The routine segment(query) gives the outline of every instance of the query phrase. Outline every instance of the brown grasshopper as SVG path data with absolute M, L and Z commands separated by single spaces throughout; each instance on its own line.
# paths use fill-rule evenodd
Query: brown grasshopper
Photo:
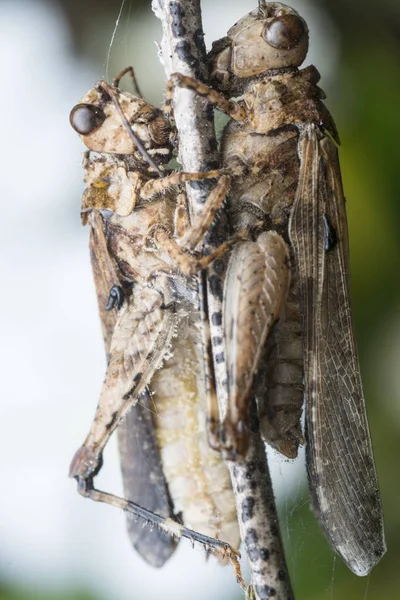
M 291 458 L 296 456 L 298 444 L 302 442 L 300 420 L 303 397 L 303 369 L 306 417 L 307 465 L 314 509 L 332 545 L 356 574 L 367 575 L 386 550 L 380 497 L 362 388 L 349 294 L 349 258 L 346 213 L 336 146 L 339 140 L 335 125 L 322 100 L 325 96 L 317 84 L 320 77 L 314 66 L 299 70 L 308 50 L 308 30 L 305 21 L 292 9 L 280 3 L 260 1 L 259 7 L 235 24 L 224 38 L 214 43 L 209 59 L 211 88 L 178 74 L 171 76 L 165 109 L 168 114 L 173 87 L 177 85 L 192 88 L 232 118 L 223 132 L 221 147 L 223 167 L 233 176 L 227 209 L 233 231 L 248 227 L 256 220 L 263 219 L 266 231 L 252 241 L 239 243 L 230 257 L 224 288 L 223 326 L 228 380 L 229 404 L 218 443 L 230 460 L 245 455 L 249 437 L 248 408 L 253 392 L 257 395 L 262 427 L 266 441 Z M 242 101 L 230 100 L 243 94 Z
M 82 221 L 90 226 L 90 250 L 108 361 L 108 366 L 95 417 L 88 436 L 72 461 L 70 475 L 78 480 L 78 490 L 84 496 L 122 508 L 135 517 L 140 517 L 160 530 L 141 534 L 141 523 L 128 522 L 133 544 L 150 564 L 161 566 L 174 550 L 176 544 L 166 536 L 184 537 L 199 542 L 222 559 L 229 558 L 242 584 L 235 546 L 239 544 L 239 532 L 229 474 L 219 455 L 210 449 L 206 441 L 204 416 L 210 404 L 210 390 L 204 370 L 200 330 L 201 314 L 198 306 L 193 275 L 232 246 L 234 238 L 206 256 L 197 256 L 195 250 L 212 223 L 216 211 L 227 193 L 229 178 L 216 171 L 195 174 L 169 171 L 164 167 L 172 155 L 173 128 L 162 113 L 139 97 L 119 90 L 119 81 L 128 69 L 116 78 L 112 85 L 100 80 L 71 111 L 70 122 L 89 150 L 84 159 L 86 185 L 82 203 Z M 101 468 L 103 451 L 112 433 L 118 427 L 126 500 L 95 489 L 92 480 Z M 173 189 L 185 182 L 216 178 L 218 182 L 208 198 L 201 215 L 190 224 L 184 194 Z M 193 529 L 182 526 L 174 517 L 178 512 Z M 150 508 L 143 508 L 137 501 L 148 497 Z M 149 416 L 149 407 L 154 411 L 154 419 Z

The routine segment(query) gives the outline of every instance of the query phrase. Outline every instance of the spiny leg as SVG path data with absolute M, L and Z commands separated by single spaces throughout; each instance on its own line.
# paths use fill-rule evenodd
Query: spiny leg
M 192 544 L 197 543 L 201 544 L 207 551 L 223 558 L 228 558 L 232 565 L 238 582 L 245 590 L 247 587 L 242 576 L 239 562 L 240 554 L 238 551 L 225 542 L 196 532 L 169 518 L 166 518 L 140 506 L 136 503 L 115 495 L 96 489 L 93 484 L 92 478 L 82 478 L 76 477 L 78 484 L 78 490 L 81 495 L 97 502 L 102 502 L 116 507 L 126 511 L 138 518 L 142 518 L 147 523 L 151 526 L 156 526 L 169 535 L 179 538 L 183 537 L 189 540 Z
M 233 101 L 229 101 L 222 95 L 206 85 L 190 77 L 177 73 L 173 73 L 167 83 L 166 98 L 163 111 L 166 116 L 170 116 L 172 112 L 172 108 L 173 96 L 175 87 L 180 87 L 192 90 L 198 95 L 204 98 L 220 110 L 235 120 L 242 121 L 246 119 L 247 114 L 244 108 L 239 102 Z

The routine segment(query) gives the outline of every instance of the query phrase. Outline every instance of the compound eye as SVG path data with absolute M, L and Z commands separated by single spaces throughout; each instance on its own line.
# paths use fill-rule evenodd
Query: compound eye
M 78 104 L 71 110 L 70 117 L 70 121 L 71 125 L 76 132 L 81 135 L 87 135 L 92 133 L 102 125 L 106 118 L 104 111 L 100 108 L 90 104 Z
M 273 47 L 279 49 L 284 49 L 289 50 L 295 48 L 300 42 L 306 32 L 305 24 L 302 18 L 291 14 L 278 17 L 272 20 L 266 27 L 263 34 L 266 41 Z

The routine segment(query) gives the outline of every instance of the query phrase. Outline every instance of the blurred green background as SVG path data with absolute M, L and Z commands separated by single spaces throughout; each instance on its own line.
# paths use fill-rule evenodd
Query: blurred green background
M 144 95 L 157 105 L 162 102 L 165 79 L 153 42 L 161 38 L 160 24 L 151 11 L 149 1 L 125 0 L 112 46 L 110 42 L 121 7 L 120 0 L 0 1 L 1 63 L 5 86 L 2 97 L 3 230 L 2 235 L 5 290 L 3 294 L 2 328 L 5 336 L 2 422 L 8 424 L 1 443 L 2 497 L 0 511 L 0 600 L 93 600 L 103 598 L 201 598 L 238 599 L 242 597 L 230 574 L 185 545 L 162 571 L 152 570 L 132 555 L 123 531 L 124 519 L 106 507 L 104 511 L 79 498 L 66 475 L 68 460 L 85 435 L 96 401 L 104 364 L 86 248 L 86 231 L 80 230 L 79 211 L 82 172 L 79 165 L 83 149 L 68 125 L 68 111 L 99 77 L 112 77 L 129 63 L 134 65 Z M 296 600 L 396 600 L 400 598 L 400 470 L 399 466 L 400 418 L 400 204 L 399 200 L 400 158 L 400 3 L 396 0 L 317 0 L 291 3 L 309 23 L 311 40 L 309 60 L 320 70 L 328 106 L 334 116 L 342 142 L 340 154 L 350 229 L 352 288 L 359 351 L 384 508 L 388 553 L 368 578 L 356 578 L 333 556 L 309 509 L 305 478 L 300 469 L 276 460 L 272 469 Z M 207 44 L 224 35 L 228 27 L 256 6 L 250 0 L 203 2 L 203 13 Z M 110 485 L 120 486 L 116 452 L 107 466 L 113 473 Z

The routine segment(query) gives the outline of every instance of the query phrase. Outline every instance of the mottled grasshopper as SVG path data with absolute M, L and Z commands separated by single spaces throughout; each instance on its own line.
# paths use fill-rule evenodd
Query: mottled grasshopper
M 129 69 L 122 72 L 111 85 L 100 80 L 71 111 L 70 122 L 89 150 L 84 159 L 86 185 L 82 203 L 82 221 L 90 226 L 90 250 L 108 361 L 108 367 L 95 417 L 89 434 L 72 461 L 70 475 L 77 479 L 80 493 L 95 500 L 115 505 L 159 528 L 143 532 L 142 523 L 128 522 L 133 543 L 145 559 L 155 566 L 161 566 L 174 550 L 175 542 L 170 538 L 183 536 L 201 543 L 213 553 L 232 562 L 238 579 L 242 582 L 235 549 L 240 540 L 233 496 L 228 472 L 219 455 L 209 449 L 205 434 L 205 415 L 211 392 L 202 367 L 204 356 L 200 331 L 200 316 L 193 276 L 236 242 L 234 238 L 206 256 L 196 256 L 195 249 L 212 223 L 215 212 L 225 197 L 230 179 L 217 170 L 196 174 L 167 171 L 164 165 L 171 159 L 174 133 L 169 122 L 160 111 L 140 98 L 119 89 L 119 79 Z M 92 481 L 102 466 L 102 452 L 112 433 L 118 427 L 126 500 L 95 489 Z M 209 197 L 200 216 L 190 225 L 184 194 L 172 189 L 187 181 L 216 178 L 218 182 Z M 179 512 L 193 530 L 181 525 L 173 516 Z M 137 501 L 148 498 L 148 508 L 140 507 Z M 154 419 L 148 413 L 150 401 Z M 149 461 L 143 466 L 143 452 Z
M 335 125 L 322 100 L 325 96 L 317 84 L 320 77 L 314 66 L 299 70 L 308 50 L 308 31 L 306 23 L 294 10 L 282 4 L 260 1 L 259 7 L 235 24 L 224 38 L 214 43 L 209 59 L 211 88 L 178 74 L 171 76 L 165 108 L 168 114 L 173 87 L 177 85 L 193 89 L 231 117 L 222 137 L 222 164 L 233 178 L 227 209 L 232 230 L 248 227 L 256 220 L 263 220 L 266 230 L 253 241 L 238 244 L 231 255 L 225 281 L 223 324 L 229 395 L 228 410 L 217 442 L 227 457 L 233 459 L 245 455 L 248 442 L 248 407 L 252 394 L 256 392 L 265 440 L 287 456 L 295 458 L 302 435 L 299 423 L 303 398 L 303 370 L 306 416 L 307 466 L 314 509 L 331 543 L 354 573 L 365 576 L 386 551 L 380 497 L 362 389 L 349 294 L 349 258 L 346 213 L 336 146 L 339 140 Z M 242 101 L 229 100 L 242 95 Z

